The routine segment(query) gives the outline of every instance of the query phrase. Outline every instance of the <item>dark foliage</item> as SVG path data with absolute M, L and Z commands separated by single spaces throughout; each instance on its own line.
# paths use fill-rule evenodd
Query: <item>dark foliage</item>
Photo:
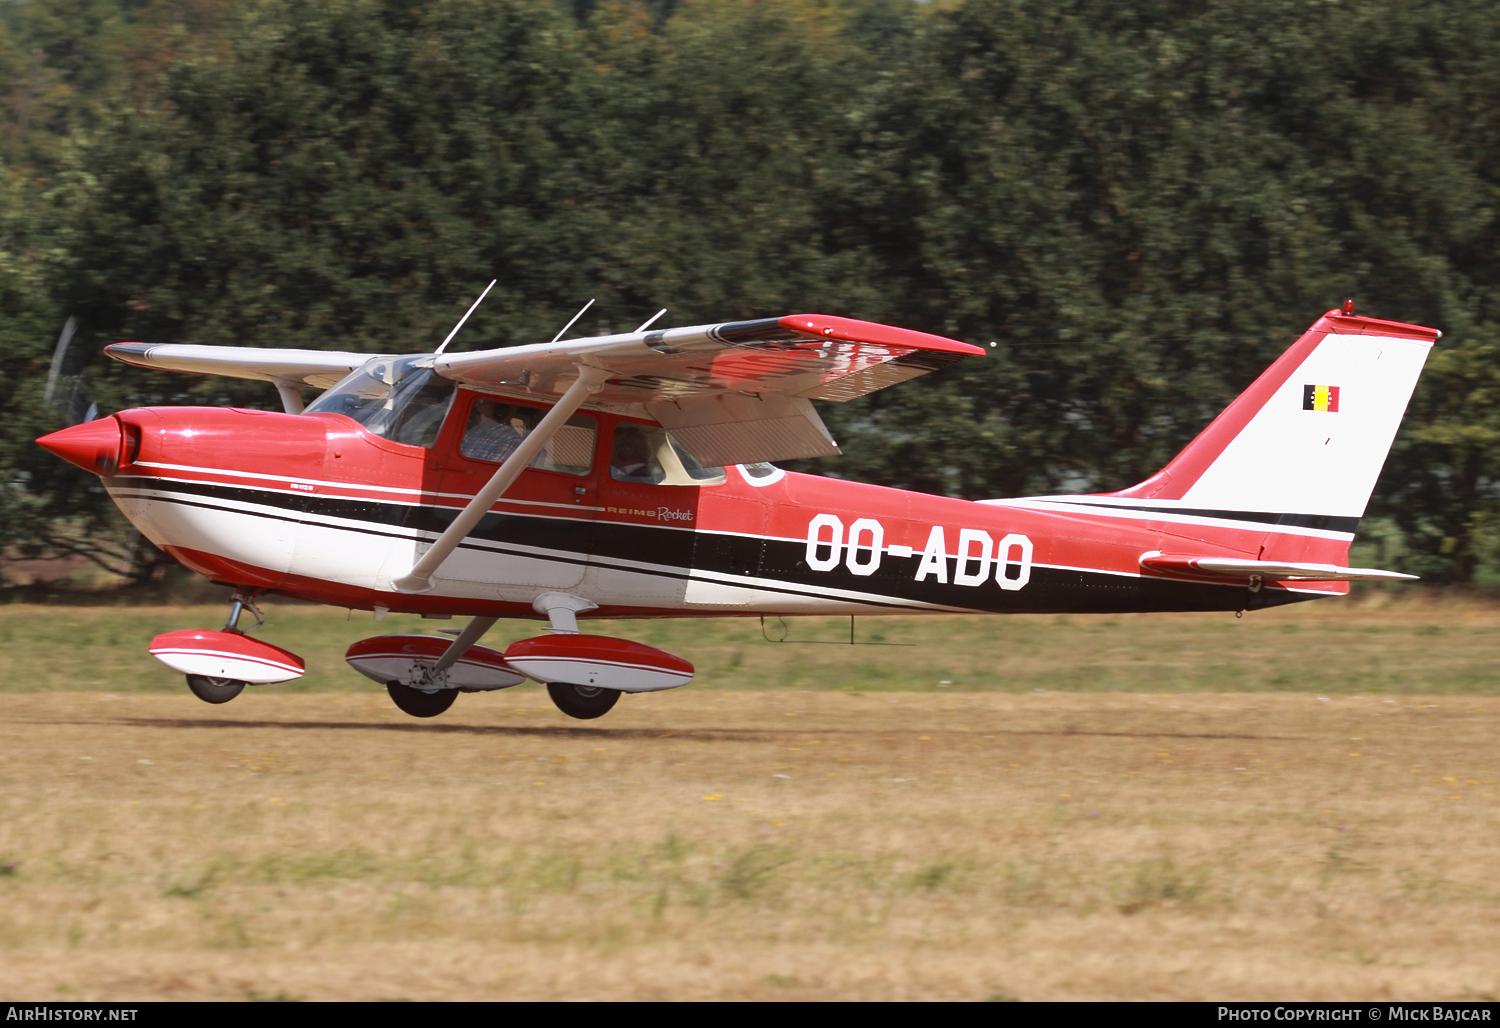
M 1314 4 L 1258 0 L 1028 3 L 1021 0 L 558 3 L 545 0 L 265 0 L 244 4 L 36 0 L 6 13 L 0 69 L 11 85 L 0 291 L 0 398 L 13 412 L 0 445 L 7 538 L 30 551 L 59 547 L 59 533 L 106 547 L 114 525 L 96 489 L 28 444 L 39 429 L 66 419 L 65 402 L 40 403 L 54 340 L 67 315 L 78 317 L 82 358 L 114 339 L 416 351 L 432 347 L 492 275 L 501 281 L 459 340 L 467 349 L 547 339 L 586 298 L 599 298 L 586 329 L 627 329 L 663 305 L 677 324 L 816 308 L 996 344 L 988 358 L 825 412 L 847 455 L 806 465 L 830 474 L 968 497 L 1122 487 L 1160 467 L 1317 315 L 1352 296 L 1363 313 L 1435 325 L 1445 330 L 1371 508 L 1400 526 L 1408 568 L 1437 579 L 1468 580 L 1500 550 L 1496 210 L 1500 194 L 1500 21 L 1485 2 Z M 93 360 L 66 380 L 104 408 L 186 400 L 272 404 L 270 392 L 234 383 L 149 377 Z

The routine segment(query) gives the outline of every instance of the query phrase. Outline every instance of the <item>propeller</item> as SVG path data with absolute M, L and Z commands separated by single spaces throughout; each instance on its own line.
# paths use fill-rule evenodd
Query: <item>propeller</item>
M 64 377 L 70 345 L 75 337 L 78 326 L 76 317 L 70 315 L 64 325 L 54 350 L 43 397 L 43 406 L 51 406 L 58 395 L 60 382 Z M 72 376 L 72 385 L 62 412 L 68 426 L 97 420 L 99 411 L 98 404 L 90 400 L 83 392 L 83 375 L 81 371 Z

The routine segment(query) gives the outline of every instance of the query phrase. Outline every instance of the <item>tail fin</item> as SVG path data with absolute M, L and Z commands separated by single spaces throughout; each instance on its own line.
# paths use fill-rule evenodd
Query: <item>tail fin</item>
M 1431 347 L 1442 333 L 1430 328 L 1360 317 L 1334 310 L 1323 316 L 1160 472 L 1136 486 L 1108 495 L 1138 499 L 1179 500 L 1192 508 L 1273 513 L 1342 521 L 1350 525 L 1362 516 Z

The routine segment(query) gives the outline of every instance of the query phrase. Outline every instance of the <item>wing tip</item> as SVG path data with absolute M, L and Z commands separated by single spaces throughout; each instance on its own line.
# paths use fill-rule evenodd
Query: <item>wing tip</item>
M 148 355 L 151 345 L 140 341 L 124 341 L 104 346 L 104 353 L 113 359 L 129 364 L 133 364 Z
M 909 347 L 913 349 L 966 355 L 984 355 L 987 351 L 983 348 L 946 337 L 883 324 L 814 313 L 788 315 L 775 319 L 782 327 L 805 335 L 833 338 L 853 342 Z

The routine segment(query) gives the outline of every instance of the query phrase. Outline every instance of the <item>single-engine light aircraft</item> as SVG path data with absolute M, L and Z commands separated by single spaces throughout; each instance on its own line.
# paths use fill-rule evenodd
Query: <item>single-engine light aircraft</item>
M 681 687 L 695 674 L 688 660 L 636 642 L 581 631 L 588 618 L 1164 611 L 1241 611 L 1348 593 L 1348 581 L 1414 577 L 1348 565 L 1348 549 L 1437 331 L 1354 315 L 1351 302 L 1321 317 L 1158 474 L 1119 492 L 969 501 L 787 472 L 772 462 L 839 453 L 811 400 L 845 401 L 986 352 L 962 341 L 818 313 L 467 352 L 400 355 L 122 342 L 105 347 L 110 357 L 138 367 L 263 380 L 278 388 L 285 412 L 179 406 L 131 409 L 38 439 L 50 451 L 99 475 L 114 502 L 148 539 L 188 567 L 235 590 L 226 627 L 166 632 L 149 649 L 211 704 L 233 699 L 246 685 L 286 681 L 305 673 L 300 657 L 242 631 L 240 618 L 268 593 L 371 611 L 471 618 L 455 637 L 387 634 L 353 644 L 345 659 L 414 717 L 438 716 L 463 692 L 494 691 L 535 679 L 568 716 L 599 718 L 624 694 Z M 502 617 L 547 619 L 551 632 L 490 649 L 478 640 Z M 303 410 L 301 389 L 325 390 Z

